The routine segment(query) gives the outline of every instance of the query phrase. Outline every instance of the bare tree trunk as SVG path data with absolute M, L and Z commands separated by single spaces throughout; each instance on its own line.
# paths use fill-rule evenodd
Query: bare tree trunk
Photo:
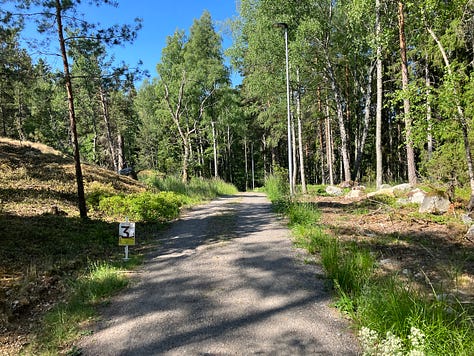
M 298 90 L 296 101 L 297 116 L 298 134 L 298 141 L 299 157 L 300 173 L 301 189 L 302 194 L 306 194 L 307 192 L 306 188 L 305 171 L 303 151 L 302 125 L 301 118 L 301 94 L 299 88 L 299 70 L 297 70 L 297 74 Z
M 408 97 L 408 66 L 406 49 L 405 26 L 404 6 L 403 2 L 399 1 L 398 6 L 399 33 L 400 47 L 401 63 L 402 85 L 402 89 L 404 93 L 403 99 L 405 130 L 405 134 L 407 158 L 408 182 L 414 186 L 417 182 L 416 169 L 412 135 L 412 120 L 410 116 L 410 101 Z
M 462 131 L 466 158 L 470 183 L 471 193 L 469 202 L 467 208 L 470 212 L 474 207 L 474 171 L 471 150 L 469 140 L 469 135 L 468 124 L 466 119 L 464 115 L 464 111 L 459 100 L 459 95 L 455 85 L 453 85 L 454 91 L 454 99 L 456 104 L 457 114 L 457 118 L 460 123 Z M 449 76 L 449 80 L 452 80 L 453 75 L 450 62 L 445 51 L 444 47 L 432 29 L 429 26 L 427 29 L 429 33 L 437 44 L 439 49 L 441 53 Z
M 381 7 L 380 0 L 376 0 L 376 39 L 377 43 L 376 54 L 376 145 L 376 186 L 379 190 L 383 182 L 383 169 L 382 146 L 382 118 L 383 96 L 383 75 L 382 56 L 381 33 L 381 23 L 380 25 Z
M 333 151 L 333 143 L 331 126 L 330 121 L 330 111 L 329 104 L 326 103 L 326 117 L 325 121 L 326 137 L 326 152 L 327 164 L 329 175 L 329 183 L 330 185 L 334 185 L 333 167 L 334 158 Z
M 248 189 L 248 152 L 247 141 L 247 137 L 244 137 L 244 149 L 245 171 L 245 191 L 249 190 Z
M 296 141 L 295 128 L 293 115 L 291 115 L 292 120 L 291 121 L 291 127 L 292 147 L 292 163 L 293 161 L 292 168 L 293 166 L 292 174 L 292 178 L 293 188 L 292 190 L 295 194 L 296 190 L 296 186 L 297 168 L 297 158 Z
M 62 10 L 60 0 L 55 0 L 56 13 L 56 17 L 58 37 L 63 63 L 68 104 L 68 110 L 70 122 L 70 128 L 72 137 L 75 165 L 75 170 L 77 189 L 78 201 L 78 205 L 80 213 L 80 217 L 87 220 L 87 212 L 82 171 L 81 165 L 76 123 L 73 92 L 71 79 L 69 70 L 68 59 L 65 44 L 62 21 Z
M 341 154 L 343 166 L 343 176 L 345 181 L 350 181 L 351 177 L 350 172 L 350 162 L 348 150 L 348 137 L 347 132 L 345 127 L 343 106 L 342 99 L 339 89 L 336 82 L 335 75 L 333 70 L 332 65 L 326 52 L 329 77 L 332 91 L 334 96 L 334 100 L 336 105 L 336 112 L 338 120 L 339 127 L 339 131 L 341 142 Z
M 374 66 L 371 66 L 367 72 L 367 86 L 365 90 L 362 88 L 365 97 L 364 116 L 363 126 L 360 141 L 357 146 L 356 157 L 355 161 L 354 174 L 354 180 L 357 180 L 360 174 L 360 169 L 362 158 L 363 152 L 368 134 L 370 121 L 370 115 L 372 91 L 372 73 Z
M 117 168 L 119 172 L 121 170 L 126 167 L 124 167 L 125 162 L 124 155 L 124 147 L 123 136 L 119 133 L 117 136 Z
M 214 177 L 217 178 L 218 178 L 218 171 L 217 152 L 217 144 L 215 126 L 215 122 L 213 121 L 211 121 L 212 132 L 213 144 L 213 150 L 214 168 Z

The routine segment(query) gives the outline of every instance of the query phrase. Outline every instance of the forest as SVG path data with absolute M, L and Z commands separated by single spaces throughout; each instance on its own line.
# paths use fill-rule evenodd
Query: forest
M 114 46 L 133 42 L 140 34 L 140 19 L 131 24 L 100 28 L 90 19 L 78 17 L 78 0 L 9 0 L 11 10 L 0 9 L 0 136 L 43 143 L 75 157 L 80 213 L 86 215 L 80 162 L 92 163 L 117 172 L 132 167 L 135 171 L 152 170 L 187 181 L 193 177 L 220 178 L 243 190 L 263 185 L 267 176 L 284 173 L 297 191 L 305 193 L 307 184 L 335 184 L 351 182 L 379 187 L 384 183 L 403 182 L 426 182 L 469 191 L 469 208 L 474 207 L 474 169 L 472 156 L 474 99 L 474 0 L 389 1 L 385 0 L 242 0 L 238 2 L 239 14 L 219 29 L 207 10 L 187 28 L 168 35 L 166 45 L 151 77 L 144 79 L 141 69 L 112 63 L 108 50 Z M 47 57 L 34 61 L 30 52 L 45 42 L 26 45 L 20 40 L 24 24 L 29 21 L 37 23 L 39 38 L 58 44 L 62 68 L 54 68 Z M 233 45 L 224 51 L 221 34 L 223 30 L 232 32 Z M 231 70 L 242 75 L 242 83 L 233 88 L 230 78 Z M 93 4 L 119 6 L 116 1 L 94 0 Z

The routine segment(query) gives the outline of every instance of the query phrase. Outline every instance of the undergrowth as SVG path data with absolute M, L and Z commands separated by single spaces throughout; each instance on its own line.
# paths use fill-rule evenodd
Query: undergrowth
M 455 300 L 440 297 L 445 293 L 435 290 L 430 294 L 422 292 L 411 287 L 396 276 L 380 276 L 377 272 L 377 258 L 365 247 L 353 242 L 347 242 L 328 235 L 319 220 L 320 214 L 314 204 L 297 202 L 286 197 L 283 191 L 274 192 L 281 182 L 274 182 L 279 178 L 273 177 L 270 181 L 271 197 L 278 197 L 274 201 L 277 211 L 287 216 L 298 246 L 307 249 L 310 254 L 319 253 L 327 278 L 331 282 L 338 299 L 335 306 L 352 318 L 359 329 L 359 339 L 365 355 L 472 355 L 474 348 L 474 328 L 472 311 Z M 392 205 L 391 199 L 383 198 L 376 203 Z

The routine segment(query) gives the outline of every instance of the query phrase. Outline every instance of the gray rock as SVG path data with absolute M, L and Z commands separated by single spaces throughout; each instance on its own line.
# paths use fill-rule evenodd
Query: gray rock
M 356 189 L 352 189 L 352 190 L 348 192 L 345 196 L 345 198 L 353 199 L 358 198 L 360 198 L 364 196 L 366 194 L 362 191 L 364 190 Z
M 419 210 L 420 213 L 434 213 L 432 214 L 442 213 L 440 214 L 447 212 L 450 206 L 450 201 L 445 197 L 439 195 L 435 195 L 433 196 L 425 196 Z
M 474 240 L 474 225 L 470 226 L 470 227 L 465 235 L 465 238 L 471 241 Z
M 333 186 L 327 186 L 326 189 L 326 193 L 333 196 L 342 196 L 343 194 L 343 189 L 339 188 L 341 187 Z
M 410 203 L 416 203 L 421 205 L 423 202 L 424 198 L 425 198 L 427 193 L 418 188 L 415 188 L 409 192 L 407 196 Z

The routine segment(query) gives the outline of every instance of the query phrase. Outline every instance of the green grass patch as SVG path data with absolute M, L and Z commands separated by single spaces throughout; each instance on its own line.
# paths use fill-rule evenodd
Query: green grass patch
M 123 271 L 109 264 L 95 262 L 90 264 L 89 270 L 87 274 L 77 279 L 70 281 L 70 292 L 66 301 L 59 304 L 45 315 L 42 328 L 35 342 L 29 347 L 29 351 L 35 354 L 55 354 L 66 345 L 78 337 L 82 331 L 81 325 L 96 316 L 95 306 L 126 286 L 129 280 L 124 276 Z
M 230 195 L 236 194 L 238 191 L 235 186 L 220 179 L 209 179 L 193 178 L 188 182 L 182 182 L 181 178 L 173 176 L 162 176 L 155 172 L 150 172 L 146 175 L 143 175 L 139 178 L 148 185 L 161 191 L 172 192 L 187 198 L 185 204 L 191 204 L 213 199 L 219 196 Z
M 468 308 L 455 300 L 440 299 L 441 292 L 432 296 L 409 287 L 406 283 L 396 276 L 379 277 L 375 272 L 376 258 L 367 247 L 353 242 L 345 242 L 325 234 L 324 227 L 319 224 L 320 213 L 313 204 L 290 201 L 278 195 L 279 199 L 274 202 L 279 212 L 286 214 L 295 238 L 296 245 L 305 248 L 310 254 L 319 253 L 327 278 L 331 281 L 337 296 L 336 307 L 351 316 L 360 329 L 359 336 L 365 355 L 471 355 L 474 348 L 474 311 L 472 307 Z M 378 196 L 357 208 L 371 210 L 378 206 L 394 206 L 396 199 L 386 196 Z M 389 244 L 396 236 L 378 242 Z

